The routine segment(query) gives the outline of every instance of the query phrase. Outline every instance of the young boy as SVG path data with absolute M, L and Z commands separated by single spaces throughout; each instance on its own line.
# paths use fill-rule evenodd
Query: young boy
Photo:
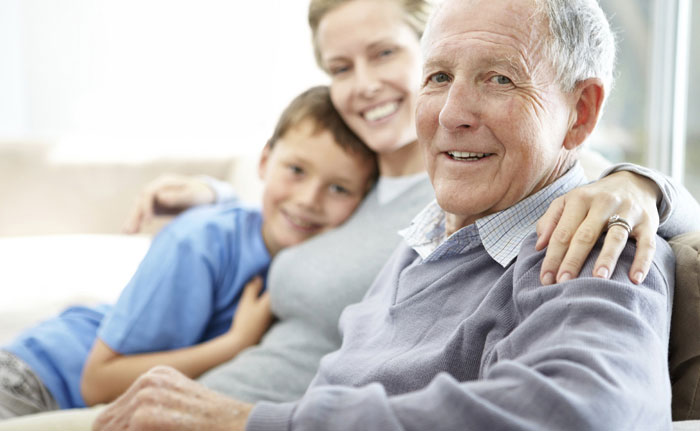
M 235 203 L 193 209 L 179 216 L 156 236 L 142 263 L 114 306 L 73 307 L 54 318 L 26 331 L 0 351 L 0 419 L 59 408 L 71 408 L 107 402 L 115 398 L 143 372 L 158 364 L 171 365 L 193 378 L 213 367 L 230 359 L 243 349 L 258 342 L 271 320 L 267 294 L 260 295 L 264 275 L 272 257 L 281 250 L 341 224 L 359 204 L 377 176 L 376 157 L 345 125 L 331 104 L 328 87 L 315 87 L 299 95 L 284 111 L 262 154 L 258 171 L 264 182 L 262 211 Z

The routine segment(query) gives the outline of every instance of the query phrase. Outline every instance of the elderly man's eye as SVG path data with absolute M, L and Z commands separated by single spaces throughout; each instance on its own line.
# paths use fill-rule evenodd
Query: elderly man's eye
M 444 83 L 449 81 L 449 76 L 445 73 L 441 72 L 433 74 L 429 77 L 429 81 L 433 83 L 439 84 Z
M 491 78 L 491 81 L 499 85 L 507 85 L 512 84 L 512 80 L 509 78 L 503 75 L 496 75 Z

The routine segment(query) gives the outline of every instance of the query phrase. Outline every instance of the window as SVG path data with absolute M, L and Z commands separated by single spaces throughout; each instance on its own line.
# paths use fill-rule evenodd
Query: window
M 700 200 L 700 83 L 692 78 L 700 75 L 700 8 L 690 0 L 599 0 L 618 38 L 618 57 L 616 82 L 601 122 L 589 145 L 614 162 L 629 161 L 652 167 L 684 181 L 689 190 Z
M 692 6 L 691 17 L 691 30 L 690 53 L 688 103 L 687 126 L 687 138 L 685 168 L 685 175 L 684 177 L 687 188 L 693 193 L 696 199 L 700 200 L 700 78 L 700 4 L 696 3 Z
M 292 97 L 308 87 L 328 80 L 314 62 L 306 16 L 306 2 L 283 0 L 257 0 L 250 2 L 223 0 L 70 0 L 57 2 L 42 0 L 2 0 L 0 9 L 0 139 L 39 140 L 54 144 L 61 158 L 133 159 L 168 156 L 212 156 L 259 152 L 273 130 L 277 117 Z
M 617 62 L 614 88 L 609 96 L 603 117 L 589 143 L 591 147 L 613 162 L 627 161 L 645 164 L 649 136 L 647 119 L 650 96 L 650 72 L 648 66 L 651 60 L 651 12 L 653 0 L 601 0 L 600 4 L 606 13 L 617 38 Z

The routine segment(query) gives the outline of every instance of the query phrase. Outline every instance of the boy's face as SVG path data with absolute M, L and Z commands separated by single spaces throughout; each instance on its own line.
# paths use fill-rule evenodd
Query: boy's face
M 372 168 L 371 163 L 360 156 L 346 152 L 335 141 L 331 133 L 323 129 L 316 133 L 312 120 L 306 120 L 293 127 L 275 143 L 272 149 L 266 147 L 263 151 L 259 169 L 260 175 L 264 182 L 263 199 L 263 238 L 270 254 L 274 255 L 283 248 L 299 243 L 315 235 L 339 225 L 349 217 L 363 198 L 368 189 Z

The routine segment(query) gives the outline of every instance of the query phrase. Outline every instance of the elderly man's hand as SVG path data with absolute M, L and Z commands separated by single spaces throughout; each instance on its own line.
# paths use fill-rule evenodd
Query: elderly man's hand
M 160 366 L 154 368 L 140 377 L 127 391 L 99 415 L 93 425 L 93 431 L 144 431 L 148 430 L 167 431 L 228 431 L 243 430 L 253 405 L 242 403 L 210 390 L 180 373 L 173 368 Z
M 540 276 L 543 284 L 547 285 L 577 277 L 591 250 L 606 227 L 611 216 L 618 215 L 628 221 L 632 230 L 630 236 L 636 239 L 637 247 L 634 261 L 628 271 L 630 280 L 638 285 L 645 279 L 655 253 L 655 237 L 659 224 L 657 201 L 660 196 L 660 191 L 654 182 L 647 178 L 629 172 L 621 171 L 605 177 L 594 183 L 578 188 L 555 200 L 537 224 L 538 239 L 536 247 L 538 251 L 548 245 Z M 628 239 L 627 231 L 620 227 L 611 227 L 605 238 L 603 247 L 592 272 L 595 277 L 608 278 L 615 268 L 618 259 Z

